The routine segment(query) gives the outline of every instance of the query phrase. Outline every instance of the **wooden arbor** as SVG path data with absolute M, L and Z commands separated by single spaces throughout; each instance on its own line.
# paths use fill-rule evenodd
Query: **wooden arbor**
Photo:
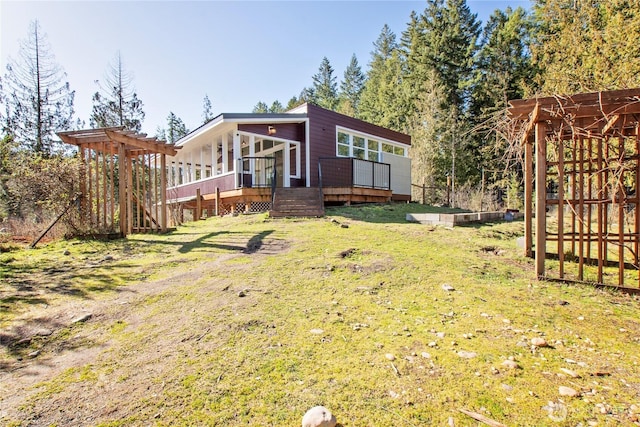
M 538 277 L 553 277 L 563 280 L 574 280 L 636 289 L 640 287 L 639 260 L 640 238 L 640 214 L 639 203 L 640 151 L 639 126 L 640 110 L 640 88 L 634 89 L 510 101 L 508 110 L 520 143 L 524 145 L 525 156 L 525 251 L 527 256 L 533 256 L 535 247 L 535 270 Z M 533 242 L 533 200 L 535 192 L 535 246 Z M 545 258 L 556 258 L 549 266 L 545 267 Z
M 63 132 L 57 133 L 63 142 L 78 146 L 80 159 L 83 165 L 79 185 L 82 196 L 82 215 L 87 227 L 93 232 L 104 233 L 118 232 L 123 236 L 135 232 L 158 231 L 162 232 L 167 230 L 166 181 L 166 155 L 174 156 L 179 148 L 164 141 L 118 127 Z

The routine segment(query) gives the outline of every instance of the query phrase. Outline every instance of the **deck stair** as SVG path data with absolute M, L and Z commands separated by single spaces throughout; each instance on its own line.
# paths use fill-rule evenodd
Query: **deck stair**
M 315 188 L 297 187 L 295 188 L 276 188 L 274 196 L 273 208 L 270 212 L 270 217 L 317 217 L 324 216 L 324 202 L 321 188 Z

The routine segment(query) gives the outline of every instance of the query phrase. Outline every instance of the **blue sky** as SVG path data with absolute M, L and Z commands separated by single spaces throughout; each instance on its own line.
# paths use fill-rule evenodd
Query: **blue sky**
M 212 101 L 214 114 L 225 112 L 250 112 L 258 100 L 270 104 L 276 99 L 285 104 L 305 86 L 309 87 L 324 55 L 328 58 L 339 81 L 354 52 L 365 72 L 373 46 L 385 22 L 399 38 L 406 27 L 411 11 L 423 12 L 426 3 L 422 1 L 129 1 L 1 1 L 0 5 L 0 61 L 3 75 L 9 57 L 16 58 L 20 40 L 27 38 L 30 21 L 37 19 L 46 34 L 57 62 L 64 68 L 72 88 L 76 91 L 75 104 L 76 116 L 88 122 L 91 109 L 91 96 L 98 89 L 94 80 L 102 80 L 111 60 L 120 51 L 126 69 L 133 73 L 135 88 L 147 114 L 142 129 L 153 136 L 159 124 L 164 126 L 170 110 L 181 118 L 190 130 L 200 125 L 203 99 L 206 93 Z M 520 6 L 530 9 L 530 0 L 487 1 L 467 0 L 469 6 L 483 23 L 494 10 Z

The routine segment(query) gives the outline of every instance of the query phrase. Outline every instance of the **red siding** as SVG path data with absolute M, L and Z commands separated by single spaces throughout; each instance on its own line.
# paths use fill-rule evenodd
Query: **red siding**
M 365 122 L 361 120 L 349 117 L 308 103 L 307 107 L 310 126 L 310 175 L 312 187 L 318 186 L 318 159 L 321 157 L 336 157 L 336 126 L 344 127 L 356 131 L 386 139 L 410 145 L 412 138 L 408 135 Z
M 167 192 L 167 197 L 169 200 L 174 199 L 178 199 L 186 197 L 196 197 L 196 191 L 199 187 L 201 195 L 210 194 L 214 194 L 217 186 L 222 191 L 226 191 L 235 189 L 235 174 L 230 174 L 220 177 L 209 178 L 204 180 L 183 185 L 176 188 L 169 189 Z
M 269 137 L 268 130 L 269 126 L 272 126 L 276 129 L 276 133 L 273 137 L 296 141 L 304 141 L 305 134 L 304 123 L 299 124 L 295 123 L 287 123 L 283 124 L 277 123 L 272 125 L 266 124 L 238 124 L 238 130 L 262 135 Z

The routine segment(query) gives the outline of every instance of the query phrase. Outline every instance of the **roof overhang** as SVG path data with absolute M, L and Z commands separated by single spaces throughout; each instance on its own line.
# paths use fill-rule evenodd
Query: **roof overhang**
M 269 125 L 287 123 L 303 123 L 307 118 L 307 114 L 294 114 L 284 113 L 280 114 L 258 113 L 222 113 L 207 123 L 203 125 L 181 138 L 176 144 L 178 146 L 183 146 L 188 142 L 198 138 L 200 136 L 218 127 L 222 129 L 226 124 L 264 124 Z

